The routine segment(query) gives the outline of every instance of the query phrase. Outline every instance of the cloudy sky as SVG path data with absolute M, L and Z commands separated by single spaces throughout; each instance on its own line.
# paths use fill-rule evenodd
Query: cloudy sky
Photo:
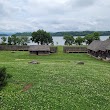
M 104 30 L 110 31 L 110 0 L 0 0 L 0 32 L 24 32 L 29 31 L 29 32 L 38 30 L 39 29 L 43 29 L 49 32 L 64 31 L 79 31 L 92 30 L 96 31 L 101 30 L 103 31 Z

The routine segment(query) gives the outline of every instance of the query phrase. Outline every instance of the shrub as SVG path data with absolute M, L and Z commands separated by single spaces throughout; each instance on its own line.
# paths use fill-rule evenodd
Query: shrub
M 7 68 L 3 67 L 1 68 L 0 69 L 0 90 L 3 89 L 1 88 L 7 84 L 7 78 L 10 78 L 12 76 L 6 73 L 6 69 Z

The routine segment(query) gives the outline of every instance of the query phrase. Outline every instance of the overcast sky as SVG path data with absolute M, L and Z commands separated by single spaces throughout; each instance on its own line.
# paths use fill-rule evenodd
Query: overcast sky
M 64 31 L 79 31 L 92 30 L 96 31 L 101 30 L 110 31 L 110 0 L 0 0 L 0 32 L 24 32 L 28 31 L 30 32 L 35 31 L 39 29 L 43 29 L 49 32 Z

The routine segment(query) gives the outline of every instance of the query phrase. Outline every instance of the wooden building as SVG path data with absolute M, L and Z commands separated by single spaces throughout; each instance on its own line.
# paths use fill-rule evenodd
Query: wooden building
M 110 60 L 110 43 L 106 48 L 107 57 L 105 58 L 108 60 Z
M 103 40 L 100 46 L 99 47 L 100 56 L 98 56 L 102 58 L 103 59 L 107 59 L 105 58 L 109 55 L 108 54 L 106 50 L 107 47 L 110 43 L 110 39 L 108 39 L 104 41 Z
M 85 46 L 64 46 L 63 48 L 63 52 L 66 53 L 87 53 L 87 47 Z
M 100 59 L 105 59 L 103 60 L 110 59 L 110 39 L 108 39 L 104 41 L 95 40 L 87 47 L 88 51 L 88 55 L 89 54 Z
M 103 41 L 95 40 L 87 47 L 88 51 L 88 55 L 89 54 L 95 57 L 99 57 L 100 53 L 99 52 L 99 48 L 102 42 Z
M 29 45 L 25 45 L 21 46 L 17 45 L 0 45 L 0 50 L 3 51 L 28 51 L 29 49 Z M 50 46 L 50 53 L 56 53 L 57 51 L 57 47 L 55 46 Z
M 50 46 L 50 53 L 57 53 L 58 48 L 55 46 Z
M 11 51 L 28 51 L 29 46 L 25 45 L 21 46 L 15 45 L 0 45 L 0 50 Z
M 31 45 L 30 47 L 29 45 L 29 50 L 30 54 L 39 55 L 49 55 L 50 53 L 50 46 L 46 45 Z

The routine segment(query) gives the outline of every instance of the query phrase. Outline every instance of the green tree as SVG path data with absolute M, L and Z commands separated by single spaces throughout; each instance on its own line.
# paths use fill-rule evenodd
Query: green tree
M 98 32 L 94 32 L 93 35 L 94 40 L 100 40 L 100 34 Z
M 51 43 L 53 44 L 53 40 L 50 34 L 51 33 L 47 33 L 46 31 L 45 40 L 44 38 L 44 43 L 48 45 Z
M 100 34 L 97 32 L 93 32 L 95 33 L 89 34 L 84 37 L 86 44 L 90 44 L 93 40 L 100 40 Z
M 75 43 L 79 45 L 83 44 L 81 43 L 84 42 L 84 38 L 83 38 L 80 36 L 79 36 L 75 39 Z
M 47 44 L 47 45 L 54 42 L 53 41 L 51 34 L 50 36 L 50 33 L 45 32 L 47 31 L 41 30 L 40 29 L 37 31 L 32 33 L 32 37 L 31 40 L 36 43 L 38 43 L 38 45 L 41 44 L 42 45 Z
M 18 39 L 19 43 L 18 41 L 19 45 L 28 45 L 26 44 L 30 42 L 29 37 L 25 36 L 20 36 L 22 37 L 18 37 Z
M 0 44 L 5 45 L 6 45 L 6 42 L 7 38 L 5 37 L 1 37 L 2 43 Z
M 8 45 L 12 45 L 12 41 L 11 37 L 8 37 Z
M 70 35 L 66 35 L 62 38 L 65 40 L 65 45 L 72 45 L 74 42 L 74 37 Z
M 19 37 L 21 36 L 17 37 L 15 36 L 17 35 L 13 35 L 10 37 L 8 37 L 8 45 L 28 45 L 26 44 L 30 42 L 30 41 L 28 37 L 27 36 L 23 36 Z
M 19 37 L 17 37 L 16 41 L 16 45 L 21 45 L 21 40 L 23 40 Z
M 18 41 L 18 39 L 16 35 L 12 35 L 11 38 L 12 45 L 17 45 Z

